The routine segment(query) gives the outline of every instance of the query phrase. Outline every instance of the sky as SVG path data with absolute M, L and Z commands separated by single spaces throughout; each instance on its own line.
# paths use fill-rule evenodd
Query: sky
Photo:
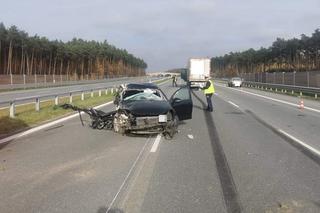
M 16 25 L 19 29 L 24 30 L 31 35 L 37 34 L 53 40 L 57 39 L 67 41 L 75 37 L 90 40 L 107 41 L 119 48 L 126 49 L 131 53 L 143 59 L 148 65 L 147 71 L 162 71 L 175 68 L 186 67 L 188 59 L 192 57 L 211 57 L 223 55 L 232 52 L 241 51 L 251 48 L 269 47 L 277 37 L 289 39 L 295 37 L 299 38 L 301 34 L 311 35 L 314 30 L 320 27 L 320 0 L 170 0 L 53 0 L 0 0 L 0 21 L 7 26 Z

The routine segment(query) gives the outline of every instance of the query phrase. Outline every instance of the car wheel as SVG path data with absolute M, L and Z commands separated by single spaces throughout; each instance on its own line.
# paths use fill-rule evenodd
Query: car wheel
M 165 139 L 170 140 L 172 139 L 177 132 L 178 124 L 179 119 L 178 118 L 176 115 L 174 117 L 172 113 L 169 113 L 168 116 L 168 120 L 169 120 L 165 128 L 165 130 L 163 134 L 165 138 Z
M 104 129 L 105 125 L 105 123 L 101 120 L 99 119 L 97 126 L 97 129 L 101 130 Z

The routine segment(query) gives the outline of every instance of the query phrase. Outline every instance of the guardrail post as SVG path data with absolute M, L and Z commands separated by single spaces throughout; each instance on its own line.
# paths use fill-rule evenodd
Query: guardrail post
M 55 83 L 55 74 L 53 74 L 53 83 Z
M 113 88 L 111 88 L 111 94 L 113 94 Z
M 310 76 L 308 71 L 307 74 L 307 87 L 310 87 Z
M 35 107 L 35 109 L 37 112 L 40 111 L 40 98 L 36 98 Z
M 293 89 L 291 93 L 294 94 L 294 93 Z
M 81 97 L 82 102 L 85 98 L 85 95 L 83 91 L 82 90 Z
M 10 118 L 15 118 L 15 101 L 11 101 L 10 104 L 10 110 L 9 114 Z
M 92 89 L 91 92 L 91 97 L 94 97 L 94 94 Z
M 108 93 L 108 89 L 106 87 L 105 91 L 105 95 L 109 94 Z
M 99 98 L 101 95 L 101 90 L 99 90 Z
M 59 98 L 57 94 L 55 97 L 55 105 L 58 105 L 59 103 Z
M 26 82 L 26 76 L 27 75 L 23 74 L 23 83 L 25 86 Z
M 302 96 L 303 95 L 301 91 L 300 92 L 300 96 Z
M 315 99 L 317 99 L 317 95 L 318 97 L 317 92 L 315 95 Z
M 72 103 L 73 99 L 72 93 L 70 91 L 69 98 L 69 103 Z

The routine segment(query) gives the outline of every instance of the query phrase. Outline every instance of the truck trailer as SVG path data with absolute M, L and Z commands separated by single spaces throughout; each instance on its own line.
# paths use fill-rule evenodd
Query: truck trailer
M 188 68 L 188 82 L 191 88 L 192 87 L 204 87 L 206 83 L 206 81 L 205 77 L 210 77 L 210 59 L 208 58 L 191 58 L 189 59 Z

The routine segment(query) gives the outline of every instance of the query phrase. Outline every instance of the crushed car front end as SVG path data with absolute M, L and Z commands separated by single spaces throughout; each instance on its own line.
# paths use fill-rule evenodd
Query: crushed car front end
M 174 111 L 170 104 L 160 90 L 155 87 L 153 88 L 129 88 L 123 87 L 119 96 L 117 105 L 118 110 L 114 117 L 114 131 L 119 133 L 150 134 L 169 132 L 174 131 L 175 116 Z

